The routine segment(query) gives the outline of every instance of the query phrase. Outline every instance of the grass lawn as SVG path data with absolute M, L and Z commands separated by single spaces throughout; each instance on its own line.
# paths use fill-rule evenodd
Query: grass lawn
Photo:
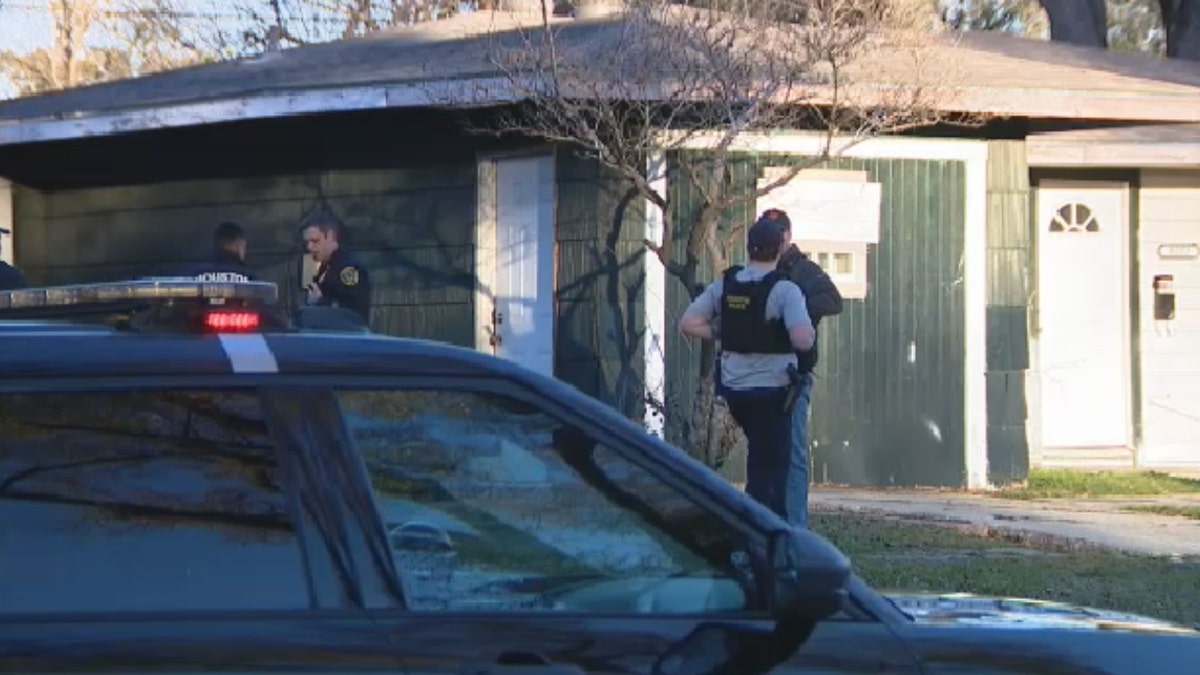
M 1200 493 L 1200 480 L 1175 477 L 1160 472 L 1146 471 L 1113 472 L 1109 471 L 1092 472 L 1079 470 L 1035 469 L 1030 471 L 1026 486 L 1002 490 L 995 493 L 1000 497 L 1014 499 L 1077 498 L 1161 495 L 1187 493 Z
M 1126 555 L 1092 550 L 1065 550 L 1037 548 L 1001 539 L 970 534 L 954 528 L 932 524 L 908 523 L 857 514 L 813 513 L 810 526 L 841 548 L 852 560 L 858 573 L 879 591 L 959 592 L 1056 601 L 1141 614 L 1200 627 L 1200 564 L 1175 562 L 1164 558 Z

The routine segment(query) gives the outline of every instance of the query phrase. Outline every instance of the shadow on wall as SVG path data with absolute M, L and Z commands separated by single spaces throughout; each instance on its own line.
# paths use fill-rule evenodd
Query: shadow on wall
M 560 328 L 556 347 L 558 376 L 641 423 L 645 397 L 642 341 L 645 334 L 643 289 L 645 279 L 641 269 L 645 249 L 628 256 L 619 244 L 631 213 L 630 207 L 639 196 L 635 190 L 628 189 L 615 194 L 612 210 L 606 217 L 608 227 L 599 229 L 588 253 L 583 270 L 557 289 L 558 321 Z M 608 194 L 612 186 L 602 186 L 596 192 Z
M 312 174 L 177 182 L 29 195 L 37 200 L 62 200 L 45 211 L 64 214 L 46 221 L 41 243 L 29 238 L 21 252 L 31 283 L 42 285 L 99 282 L 169 274 L 210 254 L 212 228 L 224 219 L 240 223 L 249 236 L 248 262 L 264 279 L 279 284 L 281 305 L 294 309 L 302 302 L 301 275 L 305 253 L 298 226 L 315 206 L 325 205 L 347 224 L 347 247 L 357 252 L 373 276 L 373 328 L 382 332 L 472 344 L 474 174 L 456 165 L 437 165 L 412 169 L 316 172 Z
M 867 363 L 866 372 L 880 375 L 878 381 L 870 383 L 876 397 L 907 396 L 903 405 L 891 405 L 878 401 L 871 407 L 847 399 L 859 394 L 852 389 L 840 388 L 829 379 L 832 361 L 825 362 L 838 349 L 837 316 L 821 322 L 822 363 L 818 367 L 814 386 L 809 439 L 812 481 L 816 483 L 833 481 L 840 484 L 894 486 L 958 485 L 964 478 L 964 460 L 954 447 L 962 437 L 961 403 L 946 397 L 914 394 L 928 369 L 940 366 L 918 365 L 908 344 L 891 344 L 892 350 L 873 349 L 858 356 Z M 934 344 L 937 326 L 922 327 L 916 344 Z M 862 301 L 846 301 L 848 313 Z

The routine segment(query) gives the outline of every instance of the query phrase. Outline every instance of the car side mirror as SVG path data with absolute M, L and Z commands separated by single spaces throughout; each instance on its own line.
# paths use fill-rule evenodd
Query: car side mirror
M 825 619 L 839 611 L 844 605 L 849 595 L 848 585 L 852 569 L 850 561 L 842 552 L 821 536 L 805 529 L 794 528 L 774 532 L 768 543 L 769 582 L 773 617 L 778 621 L 790 623 L 812 623 Z

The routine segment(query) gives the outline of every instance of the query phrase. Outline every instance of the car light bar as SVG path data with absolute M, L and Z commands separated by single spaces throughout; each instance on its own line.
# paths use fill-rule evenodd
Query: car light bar
M 0 310 L 71 308 L 83 309 L 89 306 L 108 306 L 116 304 L 145 305 L 164 304 L 173 301 L 208 301 L 211 305 L 230 300 L 272 305 L 278 300 L 278 286 L 268 282 L 208 282 L 189 277 L 160 277 L 140 280 L 0 291 Z
M 258 328 L 260 324 L 260 316 L 257 312 L 249 311 L 210 311 L 204 315 L 204 323 L 207 328 L 216 332 L 235 332 L 252 331 Z

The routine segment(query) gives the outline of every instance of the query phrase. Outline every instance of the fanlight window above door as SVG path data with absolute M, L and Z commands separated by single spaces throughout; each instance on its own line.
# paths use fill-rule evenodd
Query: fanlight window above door
M 1076 203 L 1072 203 L 1061 206 L 1051 219 L 1049 227 L 1049 232 L 1099 232 L 1099 224 L 1089 207 Z

